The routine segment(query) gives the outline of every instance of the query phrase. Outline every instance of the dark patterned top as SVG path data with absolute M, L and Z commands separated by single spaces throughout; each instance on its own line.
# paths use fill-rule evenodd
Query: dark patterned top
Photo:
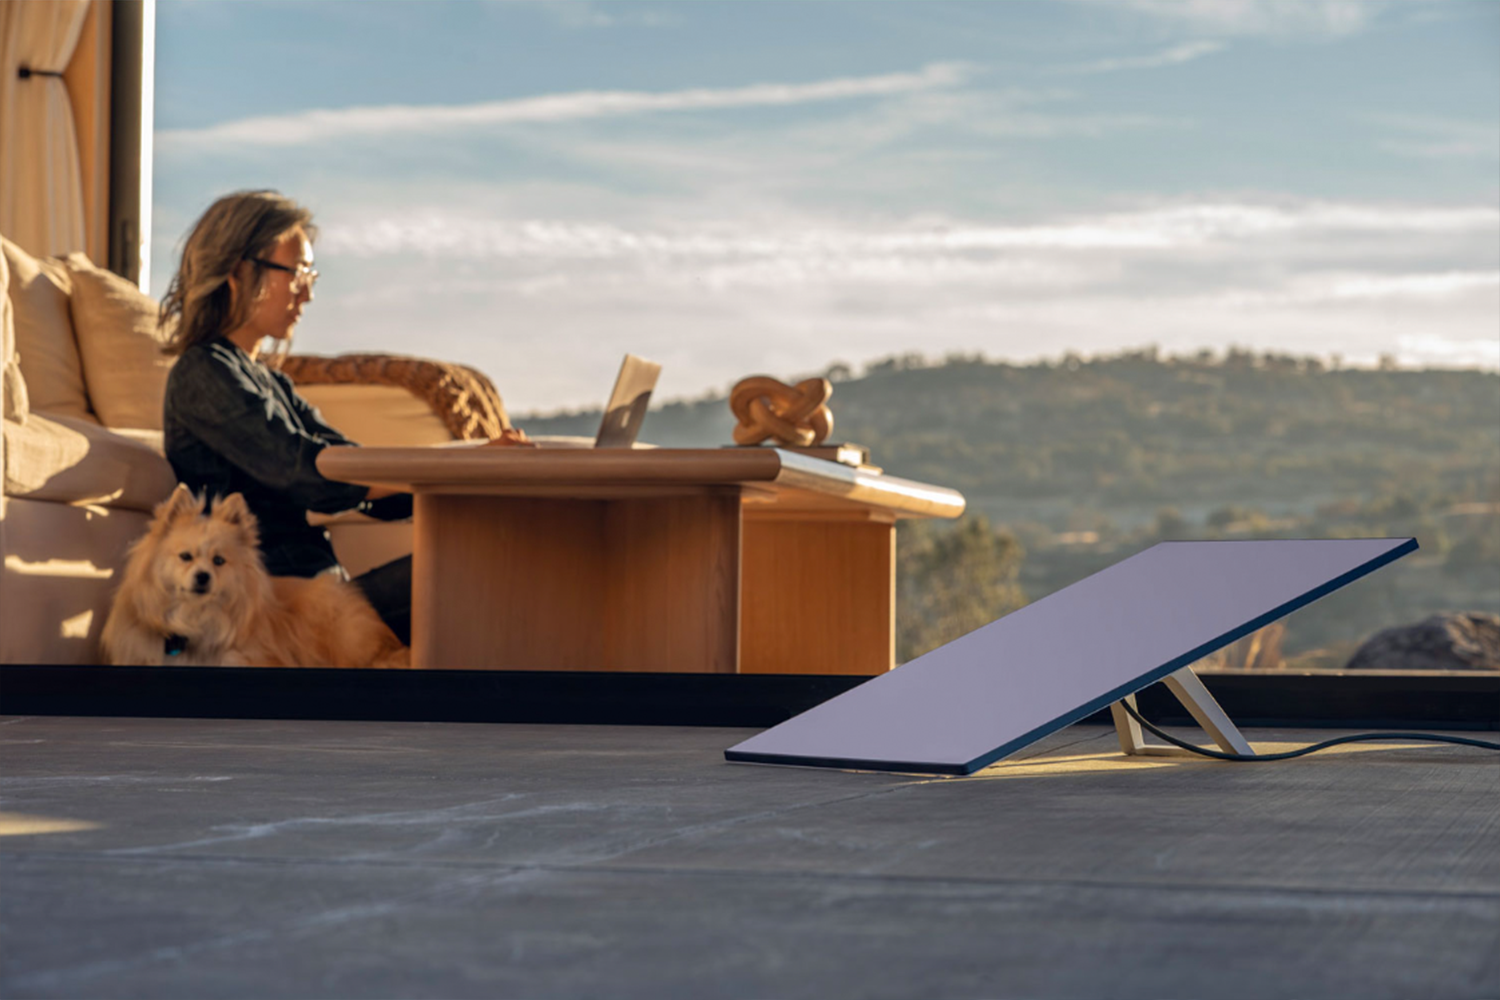
M 214 338 L 188 348 L 171 369 L 165 392 L 163 428 L 166 455 L 180 481 L 212 498 L 240 492 L 259 522 L 261 548 L 271 575 L 312 576 L 339 565 L 325 528 L 308 525 L 306 512 L 334 513 L 356 508 L 386 520 L 410 515 L 409 494 L 367 503 L 368 487 L 332 481 L 319 474 L 314 461 L 325 446 L 355 444 L 330 425 L 296 392 L 289 377 L 258 362 L 225 338 Z

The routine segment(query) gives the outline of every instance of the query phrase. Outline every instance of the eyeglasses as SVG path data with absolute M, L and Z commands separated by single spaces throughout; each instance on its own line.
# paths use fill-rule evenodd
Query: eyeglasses
M 305 264 L 299 264 L 294 267 L 261 258 L 248 258 L 253 262 L 270 269 L 292 274 L 291 284 L 295 287 L 312 288 L 318 280 L 319 272 Z

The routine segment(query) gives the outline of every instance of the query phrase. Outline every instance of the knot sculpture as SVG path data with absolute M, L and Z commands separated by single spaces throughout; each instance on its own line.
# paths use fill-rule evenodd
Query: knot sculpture
M 833 417 L 826 403 L 832 392 L 832 384 L 825 378 L 810 378 L 792 387 L 768 376 L 754 376 L 741 380 L 731 391 L 729 405 L 738 422 L 733 432 L 734 441 L 740 445 L 756 445 L 768 439 L 785 446 L 810 447 L 823 442 L 833 430 Z

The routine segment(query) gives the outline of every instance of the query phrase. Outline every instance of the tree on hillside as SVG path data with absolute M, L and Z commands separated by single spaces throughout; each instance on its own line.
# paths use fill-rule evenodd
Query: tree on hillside
M 982 514 L 965 518 L 954 526 L 939 526 L 929 522 L 907 522 L 900 527 L 897 543 L 897 660 L 902 663 L 963 635 L 1027 603 L 1017 579 L 1024 554 L 1019 542 L 1009 533 L 996 531 Z

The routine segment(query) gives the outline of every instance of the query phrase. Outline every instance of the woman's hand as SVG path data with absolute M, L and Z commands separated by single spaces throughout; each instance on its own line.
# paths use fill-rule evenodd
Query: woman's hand
M 525 432 L 518 428 L 505 428 L 497 437 L 490 439 L 487 446 L 536 448 L 537 444 L 529 439 Z

